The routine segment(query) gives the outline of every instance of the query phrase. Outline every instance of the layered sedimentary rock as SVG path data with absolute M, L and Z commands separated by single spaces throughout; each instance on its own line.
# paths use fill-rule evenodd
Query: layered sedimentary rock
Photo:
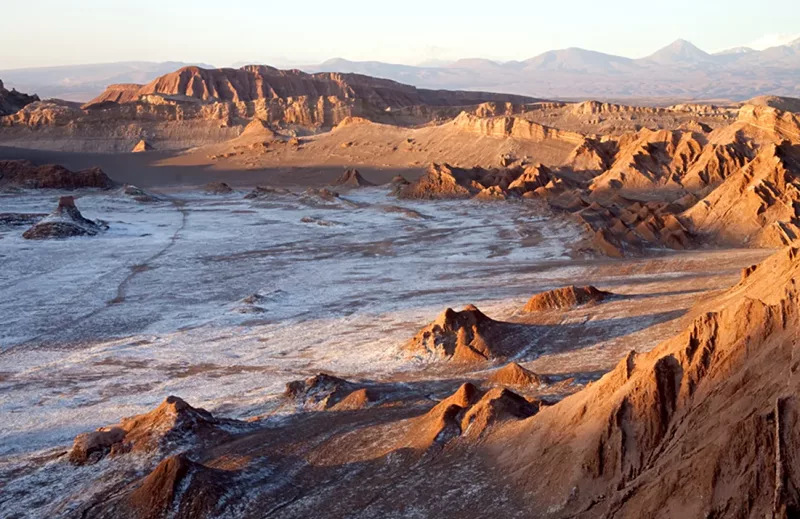
M 309 74 L 296 70 L 281 70 L 267 66 L 250 65 L 237 69 L 205 69 L 198 67 L 187 67 L 160 77 L 145 85 L 116 85 L 92 101 L 88 105 L 109 102 L 122 103 L 135 101 L 144 96 L 156 94 L 189 97 L 203 101 L 251 102 L 257 100 L 296 97 L 359 99 L 379 109 L 419 105 L 442 106 L 456 106 L 475 105 L 490 101 L 529 102 L 534 100 L 528 97 L 480 92 L 465 92 L 421 89 L 389 80 L 354 74 L 326 73 Z
M 594 179 L 590 187 L 594 191 L 612 191 L 616 192 L 635 191 L 648 191 L 656 188 L 667 189 L 679 186 L 683 175 L 700 154 L 705 142 L 705 138 L 691 132 L 661 130 L 654 133 L 644 129 L 641 133 L 622 136 L 617 142 L 618 149 L 614 162 L 610 168 Z
M 265 66 L 249 66 L 238 69 L 210 69 L 187 67 L 161 77 L 146 85 L 124 84 L 110 86 L 107 91 L 83 106 L 54 101 L 36 103 L 10 117 L 0 118 L 0 125 L 14 129 L 5 131 L 5 138 L 31 146 L 86 151 L 130 151 L 146 134 L 150 145 L 160 150 L 180 149 L 223 142 L 239 135 L 251 120 L 259 120 L 270 125 L 313 132 L 331 128 L 349 117 L 357 117 L 403 125 L 412 125 L 450 119 L 464 108 L 473 109 L 487 102 L 510 103 L 520 106 L 535 100 L 527 97 L 492 93 L 425 90 L 387 80 L 352 74 L 319 73 L 309 74 L 296 70 L 285 71 Z M 34 141 L 27 132 L 36 129 L 40 138 Z
M 508 137 L 527 141 L 540 142 L 550 139 L 564 141 L 576 144 L 583 143 L 584 135 L 578 133 L 560 130 L 535 123 L 519 117 L 504 116 L 484 118 L 463 112 L 450 123 L 458 130 L 475 134 L 494 137 Z
M 797 115 L 767 106 L 745 105 L 738 110 L 736 119 L 709 132 L 679 129 L 641 130 L 610 137 L 582 137 L 562 165 L 546 166 L 503 154 L 500 169 L 469 168 L 433 163 L 417 182 L 394 190 L 398 196 L 412 198 L 474 198 L 483 200 L 538 199 L 583 225 L 584 237 L 575 247 L 577 252 L 620 257 L 629 254 L 640 254 L 652 248 L 687 249 L 709 241 L 720 244 L 781 247 L 800 237 L 800 202 L 797 198 L 800 174 L 800 120 Z M 465 114 L 450 123 L 482 136 L 497 136 L 518 142 L 525 139 L 514 133 L 514 118 L 481 119 Z M 613 106 L 587 104 L 574 107 L 577 112 L 618 110 Z M 688 106 L 668 109 L 689 111 Z M 551 139 L 564 140 L 563 132 Z
M 725 517 L 750 516 L 790 517 L 797 508 L 798 473 L 795 466 L 800 432 L 795 394 L 800 380 L 794 373 L 795 331 L 798 324 L 800 260 L 797 249 L 790 248 L 779 253 L 748 274 L 739 285 L 723 296 L 714 311 L 699 316 L 685 331 L 646 354 L 630 353 L 615 369 L 593 385 L 549 409 L 496 443 L 496 453 L 515 481 L 548 516 L 559 517 L 580 513 L 588 518 L 612 515 L 616 517 Z
M 706 235 L 715 240 L 726 243 L 774 247 L 785 246 L 800 237 L 800 157 L 790 142 L 786 141 L 780 145 L 770 144 L 759 150 L 755 158 L 745 166 L 728 176 L 721 185 L 682 215 L 695 231 Z

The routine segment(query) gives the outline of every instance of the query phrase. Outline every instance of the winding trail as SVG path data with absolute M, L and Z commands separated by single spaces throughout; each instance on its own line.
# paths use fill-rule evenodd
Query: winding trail
M 171 199 L 172 203 L 182 215 L 182 221 L 178 228 L 163 248 L 139 264 L 130 267 L 131 271 L 127 277 L 121 281 L 117 288 L 116 297 L 108 302 L 106 307 L 114 305 L 124 303 L 128 287 L 135 277 L 139 274 L 151 269 L 150 264 L 164 255 L 176 244 L 180 234 L 185 229 L 188 219 L 189 212 L 185 207 L 185 201 L 177 199 Z M 105 308 L 100 309 L 100 311 L 104 310 Z
M 182 215 L 181 223 L 163 248 L 149 257 L 142 263 L 127 268 L 131 271 L 118 285 L 115 298 L 107 302 L 104 306 L 97 308 L 86 314 L 79 316 L 65 324 L 60 324 L 56 331 L 60 332 L 72 328 L 89 319 L 96 317 L 115 305 L 123 303 L 127 289 L 138 274 L 149 270 L 149 264 L 155 261 L 167 253 L 177 242 L 181 233 L 187 225 L 189 212 L 186 208 L 185 200 L 169 198 L 173 205 Z M 24 342 L 12 346 L 3 350 L 0 354 L 18 350 L 26 347 L 38 345 L 41 340 L 55 332 L 51 330 L 42 333 Z

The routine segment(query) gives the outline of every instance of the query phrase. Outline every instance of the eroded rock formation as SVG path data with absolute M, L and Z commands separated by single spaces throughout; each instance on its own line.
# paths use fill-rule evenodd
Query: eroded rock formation
M 422 329 L 404 348 L 408 355 L 423 360 L 450 360 L 464 363 L 485 361 L 507 357 L 519 347 L 515 340 L 520 325 L 495 321 L 484 314 L 473 305 L 469 305 L 459 312 L 448 308 L 429 325 Z
M 524 307 L 524 312 L 537 312 L 551 310 L 563 310 L 572 308 L 583 305 L 600 302 L 613 295 L 611 293 L 599 290 L 593 286 L 576 287 L 575 285 L 562 288 L 556 289 L 534 295 Z
M 525 388 L 534 387 L 549 383 L 548 378 L 533 372 L 521 366 L 515 362 L 510 362 L 501 368 L 495 371 L 488 377 L 487 381 L 492 384 L 504 386 Z
M 84 218 L 75 205 L 74 196 L 61 196 L 57 208 L 51 213 L 40 220 L 23 233 L 23 238 L 31 240 L 54 239 L 81 236 L 94 236 L 109 227 L 103 222 L 97 222 Z
M 358 170 L 350 168 L 346 170 L 343 174 L 332 183 L 332 185 L 337 186 L 349 187 L 354 188 L 375 186 L 372 183 L 364 179 Z
M 0 188 L 49 189 L 71 190 L 85 188 L 91 188 L 108 189 L 114 187 L 114 183 L 99 167 L 92 168 L 75 172 L 69 170 L 63 166 L 50 164 L 38 166 L 27 160 L 0 160 Z
M 795 395 L 800 379 L 795 375 L 792 359 L 796 353 L 795 329 L 798 325 L 800 259 L 796 248 L 785 249 L 745 276 L 742 282 L 720 298 L 718 308 L 697 318 L 684 332 L 644 355 L 633 352 L 601 380 L 550 409 L 545 409 L 518 431 L 518 439 L 508 438 L 496 442 L 496 451 L 521 487 L 531 492 L 531 498 L 555 517 L 579 513 L 596 518 L 611 513 L 616 517 L 672 517 L 678 513 L 693 517 L 732 517 L 745 514 L 786 517 L 796 504 L 797 475 L 794 466 L 798 436 Z M 535 482 L 524 474 L 536 474 Z
M 35 95 L 29 95 L 21 93 L 13 89 L 10 91 L 5 88 L 3 82 L 0 80 L 0 117 L 13 114 L 17 112 L 26 106 L 34 102 L 39 101 L 39 97 Z
M 120 423 L 77 436 L 69 456 L 70 461 L 75 464 L 94 463 L 107 455 L 115 456 L 131 452 L 154 453 L 170 446 L 174 447 L 176 442 L 200 440 L 204 437 L 219 437 L 227 433 L 217 426 L 221 423 L 205 410 L 193 407 L 178 397 L 170 396 L 155 409 L 147 413 L 123 419 Z

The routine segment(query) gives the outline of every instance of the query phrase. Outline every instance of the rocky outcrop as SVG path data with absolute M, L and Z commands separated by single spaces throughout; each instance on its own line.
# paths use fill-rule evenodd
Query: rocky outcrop
M 770 144 L 759 150 L 755 158 L 735 173 L 729 174 L 722 184 L 684 213 L 683 217 L 695 232 L 722 243 L 775 247 L 787 245 L 800 236 L 800 157 L 791 144 L 787 141 L 780 145 Z
M 515 162 L 510 167 L 495 169 L 474 168 L 468 169 L 455 167 L 448 164 L 430 164 L 421 178 L 414 183 L 406 184 L 401 183 L 393 187 L 393 193 L 400 198 L 419 199 L 458 199 L 473 198 L 487 200 L 499 200 L 523 196 L 529 193 L 544 196 L 544 192 L 553 193 L 560 193 L 567 189 L 578 187 L 579 183 L 566 179 L 542 164 L 524 165 Z
M 51 213 L 40 220 L 23 233 L 23 238 L 31 240 L 54 239 L 81 236 L 93 236 L 109 227 L 103 222 L 97 222 L 84 218 L 76 206 L 72 196 L 64 196 L 59 199 L 58 207 Z
M 187 456 L 180 454 L 166 458 L 160 463 L 132 489 L 128 489 L 127 493 L 97 503 L 92 508 L 91 516 L 101 519 L 150 519 L 166 517 L 185 519 L 216 515 L 226 493 L 234 482 L 229 472 L 211 468 L 191 460 Z
M 639 254 L 648 248 L 663 247 L 680 250 L 692 247 L 696 243 L 694 237 L 686 226 L 676 215 L 688 206 L 695 203 L 697 199 L 689 195 L 678 201 L 670 203 L 660 201 L 644 202 L 629 199 L 618 195 L 610 196 L 605 195 L 598 200 L 593 201 L 590 195 L 582 196 L 573 192 L 567 192 L 562 196 L 550 201 L 554 208 L 565 211 L 584 228 L 584 239 L 573 246 L 577 251 L 614 257 L 622 257 L 628 254 Z
M 635 106 L 621 105 L 590 100 L 574 104 L 570 106 L 570 112 L 575 115 L 601 115 L 625 113 L 628 114 L 641 114 L 654 115 L 667 113 L 668 110 L 663 108 Z
M 88 188 L 111 189 L 115 183 L 98 167 L 74 172 L 60 165 L 46 165 L 38 166 L 28 160 L 0 160 L 0 188 L 45 189 L 51 189 L 70 190 Z
M 556 289 L 534 295 L 524 307 L 524 311 L 529 313 L 553 310 L 564 310 L 588 304 L 601 302 L 614 294 L 599 290 L 593 286 L 576 287 L 575 285 L 562 288 Z
M 490 384 L 504 386 L 526 388 L 537 387 L 549 383 L 548 378 L 533 372 L 521 366 L 515 362 L 512 362 L 493 372 L 487 379 Z
M 336 411 L 352 411 L 367 408 L 377 400 L 377 396 L 369 388 L 361 388 L 353 391 L 331 407 L 331 410 Z
M 681 184 L 690 192 L 701 197 L 720 185 L 735 172 L 743 167 L 754 158 L 755 151 L 752 143 L 745 139 L 737 133 L 730 142 L 718 143 L 709 143 L 702 151 L 696 160 L 686 171 L 681 180 Z
M 208 102 L 230 102 L 235 103 L 282 98 L 299 97 L 356 99 L 382 110 L 390 108 L 418 105 L 447 106 L 477 105 L 488 101 L 513 102 L 530 102 L 535 100 L 524 96 L 499 94 L 420 89 L 388 80 L 355 74 L 325 73 L 309 74 L 296 70 L 281 70 L 267 66 L 248 65 L 240 68 L 205 69 L 200 67 L 185 67 L 177 71 L 160 77 L 145 86 L 117 85 L 90 102 L 88 106 L 110 101 L 117 103 L 133 102 L 144 96 L 156 94 L 182 96 Z
M 403 348 L 407 355 L 415 359 L 433 361 L 448 360 L 460 363 L 481 362 L 504 358 L 517 351 L 520 346 L 516 340 L 521 330 L 519 325 L 497 321 L 490 318 L 473 305 L 469 305 L 459 312 L 448 308 L 434 321 L 419 332 Z
M 596 139 L 588 138 L 584 138 L 584 140 L 573 149 L 565 162 L 565 166 L 575 171 L 586 171 L 595 173 L 599 173 L 608 169 L 612 163 L 613 149 L 616 143 L 604 143 Z
M 253 200 L 265 199 L 277 196 L 282 196 L 291 195 L 290 191 L 284 188 L 265 186 L 256 186 L 253 190 L 244 196 L 244 199 Z
M 16 227 L 19 226 L 31 226 L 47 216 L 47 213 L 0 213 L 0 226 Z
M 547 186 L 554 178 L 553 172 L 544 165 L 538 164 L 538 165 L 527 167 L 520 176 L 513 180 L 506 188 L 517 191 L 523 193 Z
M 374 184 L 364 179 L 361 175 L 358 170 L 352 168 L 347 170 L 331 184 L 334 186 L 338 186 L 354 188 L 375 186 Z
M 495 387 L 486 392 L 481 399 L 466 411 L 461 422 L 461 428 L 464 437 L 474 439 L 484 436 L 492 428 L 497 427 L 508 421 L 522 420 L 535 415 L 540 409 L 541 403 L 537 401 L 531 401 L 505 388 Z
M 360 388 L 355 384 L 344 379 L 323 373 L 303 380 L 298 380 L 287 383 L 283 396 L 300 409 L 309 410 L 323 410 L 332 408 L 341 402 L 352 393 Z
M 78 435 L 68 456 L 72 463 L 80 465 L 90 463 L 95 463 L 107 455 L 115 456 L 130 452 L 155 453 L 165 448 L 174 447 L 177 442 L 187 442 L 198 441 L 204 438 L 224 436 L 228 434 L 217 426 L 221 423 L 205 410 L 193 407 L 178 397 L 170 396 L 155 409 L 147 413 L 123 419 L 119 424 L 101 428 L 96 431 Z
M 128 83 L 126 84 L 114 84 L 107 86 L 104 92 L 98 97 L 83 106 L 84 109 L 108 107 L 118 103 L 127 103 L 136 101 L 139 98 L 138 91 L 144 86 L 140 84 Z
M 440 447 L 462 434 L 461 419 L 465 411 L 480 398 L 480 391 L 470 383 L 465 383 L 453 394 L 439 402 L 425 414 L 412 420 L 405 444 L 415 450 L 427 450 L 433 447 Z
M 744 105 L 739 111 L 737 121 L 741 126 L 750 126 L 750 131 L 760 132 L 764 134 L 763 138 L 769 139 L 773 142 L 779 142 L 786 141 L 796 144 L 800 143 L 800 114 L 782 111 L 772 107 L 764 106 Z
M 204 185 L 204 191 L 206 194 L 223 195 L 232 193 L 233 189 L 225 182 L 212 182 Z
M 744 104 L 746 105 L 771 107 L 782 111 L 800 113 L 800 98 L 776 96 L 760 96 L 747 100 Z
M 481 189 L 474 186 L 473 182 L 479 179 L 480 175 L 475 171 L 452 167 L 446 164 L 434 164 L 429 165 L 424 175 L 416 182 L 398 188 L 398 197 L 403 198 L 428 199 L 451 199 L 468 198 L 478 193 Z
M 709 305 L 715 310 L 699 315 L 685 331 L 646 354 L 630 353 L 616 368 L 588 388 L 539 413 L 536 418 L 515 429 L 518 440 L 498 441 L 492 453 L 500 457 L 504 469 L 515 475 L 512 483 L 551 516 L 675 517 L 676 510 L 688 517 L 732 517 L 744 515 L 786 518 L 797 502 L 794 488 L 800 487 L 794 461 L 800 453 L 796 392 L 800 384 L 792 366 L 797 354 L 796 329 L 800 322 L 800 254 L 793 248 L 783 250 L 749 273 L 741 283 Z M 524 474 L 536 474 L 535 482 Z
M 39 97 L 35 95 L 29 95 L 21 93 L 13 89 L 10 91 L 5 88 L 3 82 L 0 80 L 0 117 L 14 114 L 26 106 L 34 102 L 39 101 Z
M 152 151 L 154 149 L 152 145 L 148 143 L 144 138 L 135 145 L 131 151 L 134 153 L 139 153 L 148 151 Z
M 558 140 L 578 145 L 584 141 L 584 135 L 574 132 L 560 130 L 535 123 L 522 118 L 507 116 L 484 118 L 463 112 L 450 123 L 457 130 L 484 136 L 510 138 L 535 142 L 543 142 L 547 140 Z
M 450 396 L 442 400 L 424 415 L 413 420 L 408 436 L 407 446 L 419 450 L 428 450 L 441 447 L 456 440 L 473 441 L 485 435 L 492 429 L 510 421 L 516 421 L 531 417 L 539 411 L 540 406 L 538 401 L 530 401 L 505 388 L 493 388 L 483 393 L 472 384 L 466 383 Z
M 220 143 L 242 137 L 253 147 L 274 140 L 278 129 L 288 135 L 297 130 L 315 132 L 332 128 L 344 121 L 360 119 L 409 126 L 451 120 L 459 111 L 487 102 L 527 102 L 533 99 L 518 96 L 477 92 L 437 91 L 420 89 L 386 80 L 351 74 L 308 74 L 295 70 L 285 71 L 263 66 L 250 66 L 239 69 L 207 69 L 188 67 L 161 77 L 146 85 L 114 85 L 94 100 L 82 106 L 57 101 L 35 102 L 11 116 L 0 118 L 0 126 L 11 128 L 3 132 L 4 140 L 30 147 L 76 151 L 109 152 L 128 152 L 146 135 L 149 144 L 160 150 L 176 150 Z
M 120 191 L 122 195 L 141 203 L 151 203 L 160 201 L 160 198 L 136 186 L 129 184 L 124 184 Z
M 390 188 L 392 196 L 399 196 L 410 183 L 406 178 L 401 175 L 397 175 L 392 178 L 390 184 Z
M 269 141 L 275 139 L 277 135 L 263 119 L 255 118 L 246 125 L 241 134 L 240 137 L 251 138 L 255 138 L 264 141 Z
M 637 134 L 627 134 L 618 140 L 618 149 L 613 163 L 610 168 L 595 178 L 589 188 L 595 192 L 642 192 L 656 188 L 667 189 L 680 189 L 682 176 L 699 156 L 705 143 L 704 138 L 690 132 L 660 130 L 655 132 L 648 130 L 643 130 Z

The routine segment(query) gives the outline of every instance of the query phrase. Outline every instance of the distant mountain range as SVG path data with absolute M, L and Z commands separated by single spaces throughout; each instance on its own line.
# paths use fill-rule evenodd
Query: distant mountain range
M 316 65 L 296 67 L 308 72 L 347 72 L 389 79 L 423 88 L 491 91 L 554 99 L 584 99 L 615 100 L 653 98 L 676 100 L 709 100 L 718 99 L 743 100 L 761 95 L 778 95 L 800 97 L 800 43 L 800 38 L 792 43 L 759 51 L 741 47 L 710 54 L 684 40 L 678 40 L 645 58 L 633 59 L 577 48 L 549 51 L 524 61 L 497 62 L 484 59 L 464 59 L 453 62 L 432 62 L 422 67 L 371 61 L 356 62 L 338 58 Z M 166 62 L 124 62 L 119 63 L 10 70 L 0 71 L 0 78 L 10 87 L 45 98 L 57 97 L 84 102 L 100 94 L 109 83 L 144 83 L 186 65 L 211 66 L 198 63 Z
M 711 54 L 684 40 L 678 40 L 645 58 L 633 59 L 577 48 L 549 51 L 527 60 L 501 63 L 480 59 L 469 59 L 431 66 L 418 67 L 377 62 L 353 62 L 341 59 L 334 59 L 304 70 L 315 72 L 328 71 L 351 72 L 382 77 L 426 88 L 467 89 L 495 91 L 555 99 L 606 99 L 661 98 L 695 100 L 725 99 L 742 100 L 762 95 L 800 96 L 800 41 L 760 51 L 742 47 Z

